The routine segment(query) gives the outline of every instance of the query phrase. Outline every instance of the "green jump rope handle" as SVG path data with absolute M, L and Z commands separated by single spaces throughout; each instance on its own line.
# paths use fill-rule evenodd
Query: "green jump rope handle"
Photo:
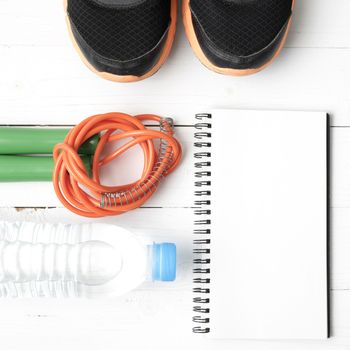
M 0 127 L 0 154 L 52 154 L 53 149 L 56 144 L 62 143 L 70 130 L 71 129 L 62 129 L 42 127 L 25 128 L 11 127 Z M 79 152 L 81 154 L 92 155 L 95 151 L 100 138 L 98 134 L 89 139 L 80 147 Z
M 54 162 L 53 157 L 47 156 L 39 156 L 35 157 L 29 156 L 22 156 L 0 155 L 0 182 L 29 182 L 52 181 L 52 177 L 54 168 Z M 91 177 L 91 156 L 83 155 L 81 158 L 88 173 Z

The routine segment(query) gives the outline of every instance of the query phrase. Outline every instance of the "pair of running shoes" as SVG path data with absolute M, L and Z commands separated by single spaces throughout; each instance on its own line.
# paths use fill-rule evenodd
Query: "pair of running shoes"
M 129 82 L 145 79 L 158 71 L 169 55 L 175 36 L 178 11 L 178 0 L 65 0 L 65 6 L 68 28 L 72 39 L 82 59 L 89 68 L 101 77 L 114 81 Z M 193 50 L 201 62 L 210 69 L 219 73 L 236 76 L 252 74 L 261 70 L 271 63 L 281 50 L 287 37 L 291 22 L 294 0 L 182 0 L 182 15 L 187 36 Z

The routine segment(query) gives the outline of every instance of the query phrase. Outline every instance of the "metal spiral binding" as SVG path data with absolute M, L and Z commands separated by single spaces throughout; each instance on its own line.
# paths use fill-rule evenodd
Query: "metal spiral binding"
M 196 117 L 198 123 L 194 125 L 196 130 L 194 136 L 195 139 L 194 146 L 200 152 L 195 152 L 194 157 L 196 161 L 194 165 L 195 171 L 194 175 L 196 180 L 194 184 L 196 189 L 194 193 L 196 199 L 194 203 L 195 207 L 194 213 L 197 218 L 194 222 L 194 232 L 195 238 L 193 242 L 194 246 L 193 251 L 194 257 L 193 262 L 194 266 L 193 271 L 194 276 L 193 281 L 195 285 L 192 292 L 198 295 L 193 298 L 193 311 L 195 315 L 192 320 L 195 324 L 199 324 L 193 327 L 193 333 L 209 333 L 210 329 L 209 325 L 210 321 L 210 286 L 210 247 L 211 221 L 210 217 L 211 211 L 210 207 L 211 203 L 210 197 L 211 193 L 210 189 L 211 183 L 211 173 L 210 169 L 211 165 L 211 153 L 208 149 L 212 146 L 210 140 L 212 135 L 210 131 L 211 127 L 211 114 L 197 114 Z
M 127 191 L 110 193 L 103 193 L 101 200 L 100 207 L 104 208 L 126 204 L 128 204 L 140 199 L 140 192 L 142 192 L 141 197 L 145 196 L 149 191 L 155 192 L 159 184 L 166 174 L 173 162 L 173 153 L 167 142 L 163 139 L 160 139 L 158 155 L 158 159 L 150 175 L 146 180 Z M 169 118 L 163 118 L 160 122 L 160 131 L 166 134 L 172 133 L 174 128 L 173 119 Z M 161 174 L 156 175 L 159 169 L 163 169 Z

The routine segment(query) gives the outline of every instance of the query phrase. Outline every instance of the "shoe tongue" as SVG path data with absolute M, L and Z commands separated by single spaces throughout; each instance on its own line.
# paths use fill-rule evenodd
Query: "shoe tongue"
M 138 5 L 147 1 L 148 0 L 91 0 L 95 3 L 100 5 L 115 6 L 129 6 Z

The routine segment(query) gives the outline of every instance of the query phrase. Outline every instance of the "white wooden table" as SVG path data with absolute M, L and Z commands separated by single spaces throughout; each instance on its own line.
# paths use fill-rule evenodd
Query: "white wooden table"
M 92 114 L 110 111 L 124 111 L 132 114 L 148 112 L 172 116 L 178 125 L 177 134 L 184 144 L 185 156 L 182 166 L 168 181 L 145 208 L 106 221 L 144 231 L 158 240 L 172 240 L 179 245 L 179 280 L 171 286 L 145 284 L 142 288 L 119 299 L 94 301 L 44 300 L 0 300 L 0 348 L 5 349 L 71 349 L 79 347 L 84 349 L 107 348 L 165 348 L 174 349 L 180 346 L 196 349 L 301 349 L 350 349 L 350 70 L 350 0 L 299 0 L 296 5 L 294 25 L 286 47 L 275 63 L 268 69 L 257 75 L 244 78 L 234 78 L 217 75 L 203 68 L 191 52 L 180 22 L 177 38 L 170 58 L 157 75 L 143 82 L 129 85 L 121 85 L 101 80 L 91 73 L 83 66 L 68 39 L 60 0 L 46 0 L 26 1 L 0 0 L 0 124 L 73 124 Z M 209 341 L 191 334 L 191 283 L 192 175 L 191 142 L 193 114 L 212 107 L 311 110 L 329 111 L 332 117 L 331 264 L 331 339 L 320 342 L 259 342 Z M 0 218 L 10 220 L 22 220 L 76 222 L 83 221 L 59 207 L 49 184 L 30 185 L 0 184 Z M 51 202 L 56 209 L 29 209 Z M 126 171 L 118 175 L 117 181 L 122 181 L 128 175 Z M 123 164 L 134 164 L 133 160 L 125 159 Z M 28 208 L 18 210 L 12 207 Z

